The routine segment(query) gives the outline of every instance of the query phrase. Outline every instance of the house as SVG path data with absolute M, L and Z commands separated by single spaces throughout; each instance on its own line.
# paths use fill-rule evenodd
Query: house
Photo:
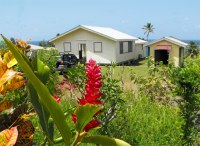
M 142 51 L 136 51 L 135 42 L 138 38 L 132 36 L 121 32 L 111 28 L 103 27 L 87 26 L 83 25 L 80 25 L 56 37 L 51 39 L 50 42 L 53 42 L 60 53 L 70 53 L 74 54 L 80 59 L 85 58 L 86 62 L 88 62 L 90 58 L 94 59 L 98 62 L 96 63 L 105 64 L 111 64 L 111 62 L 121 63 L 134 60 L 138 58 L 139 54 L 140 54 L 144 55 Z M 139 46 L 143 43 L 138 43 Z
M 136 47 L 135 52 L 136 50 L 135 54 L 138 54 L 138 58 L 136 55 L 136 59 L 138 59 L 145 58 L 146 56 L 146 47 L 145 46 L 148 42 L 144 40 L 140 39 L 136 39 L 138 40 L 135 40 L 135 49 Z
M 146 47 L 148 47 L 149 56 L 153 57 L 153 58 L 155 61 L 157 63 L 161 61 L 164 63 L 162 64 L 174 63 L 175 66 L 181 66 L 183 64 L 184 56 L 184 50 L 188 44 L 176 38 L 170 36 L 168 37 L 164 37 L 160 39 L 147 44 Z

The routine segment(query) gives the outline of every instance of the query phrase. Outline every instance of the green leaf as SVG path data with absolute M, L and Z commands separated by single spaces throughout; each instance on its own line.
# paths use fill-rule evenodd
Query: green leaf
M 102 107 L 98 105 L 86 104 L 87 105 L 79 106 L 78 107 L 75 112 L 75 114 L 77 118 L 76 129 L 78 132 L 82 132 L 85 126 L 90 122 L 92 118 L 98 111 L 102 109 Z
M 126 142 L 119 139 L 111 138 L 104 136 L 92 136 L 90 137 L 86 137 L 80 142 L 85 143 L 91 143 L 98 144 L 104 146 L 129 146 L 131 145 Z
M 1 132 L 0 133 L 0 146 L 11 146 L 15 145 L 16 141 L 17 141 L 18 133 L 17 127 L 13 127 L 10 129 L 6 129 Z
M 37 77 L 32 70 L 29 63 L 23 56 L 18 50 L 18 48 L 10 41 L 2 35 L 2 37 L 4 40 L 7 46 L 13 54 L 14 56 L 18 62 L 18 63 L 24 72 L 31 82 L 33 86 L 37 92 L 38 93 L 40 102 L 48 111 L 52 117 L 55 123 L 63 138 L 66 145 L 70 145 L 69 144 L 71 140 L 71 132 L 69 127 L 67 123 L 66 122 L 64 114 L 57 102 L 54 100 L 48 89 Z

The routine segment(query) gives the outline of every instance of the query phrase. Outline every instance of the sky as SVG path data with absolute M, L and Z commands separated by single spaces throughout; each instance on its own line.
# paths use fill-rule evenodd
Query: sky
M 56 36 L 57 33 L 63 33 L 79 25 L 86 25 L 95 26 L 110 27 L 131 35 L 137 37 L 146 38 L 146 37 L 142 28 L 146 23 L 151 23 L 154 27 L 154 33 L 149 35 L 149 39 L 158 39 L 167 36 L 173 36 L 181 39 L 200 40 L 200 0 L 0 0 L 0 33 L 9 38 L 11 37 L 18 38 L 25 40 L 31 39 L 34 41 L 48 40 Z

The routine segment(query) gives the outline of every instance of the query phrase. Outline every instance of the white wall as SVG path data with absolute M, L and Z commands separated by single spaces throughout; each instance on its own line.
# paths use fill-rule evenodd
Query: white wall
M 136 58 L 138 59 L 140 58 L 138 58 L 141 53 L 141 56 L 142 58 L 146 57 L 146 48 L 142 46 L 144 45 L 142 44 L 136 44 Z
M 92 58 L 96 60 L 98 62 L 96 63 L 109 64 L 112 62 L 117 62 L 117 63 L 132 59 L 136 57 L 134 51 L 135 53 L 135 43 L 133 40 L 133 52 L 129 53 L 120 54 L 119 46 L 119 42 L 113 41 L 111 40 L 96 34 L 82 29 L 78 29 L 70 33 L 65 36 L 58 39 L 54 41 L 55 45 L 59 52 L 64 52 L 64 42 L 71 42 L 71 52 L 68 52 L 75 54 L 78 58 L 79 56 L 79 52 L 78 47 L 80 43 L 85 43 L 86 45 L 86 56 L 87 63 L 91 57 Z M 94 52 L 94 42 L 102 42 L 102 52 Z
M 59 51 L 60 52 L 64 52 L 64 42 L 71 42 L 71 52 L 68 52 L 75 54 L 79 59 L 79 44 L 81 43 L 85 43 L 86 45 L 86 58 L 87 62 L 88 62 L 90 58 L 96 59 L 97 63 L 103 63 L 110 64 L 111 62 L 116 60 L 115 49 L 115 42 L 111 40 L 100 36 L 90 32 L 86 31 L 82 29 L 79 29 L 75 31 L 55 41 L 55 46 Z M 102 52 L 100 53 L 94 53 L 94 42 L 102 42 Z
M 131 52 L 120 54 L 120 46 L 119 42 L 116 42 L 116 62 L 118 63 L 133 59 L 135 59 L 136 58 L 135 53 L 135 41 L 132 42 L 132 48 L 133 46 L 132 51 L 133 52 Z

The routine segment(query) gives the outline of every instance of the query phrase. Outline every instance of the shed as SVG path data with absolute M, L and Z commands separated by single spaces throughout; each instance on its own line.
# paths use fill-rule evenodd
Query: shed
M 158 40 L 152 41 L 154 42 L 149 43 L 146 45 L 148 48 L 149 56 L 152 56 L 155 61 L 155 63 L 162 61 L 164 65 L 165 64 L 174 63 L 175 66 L 181 66 L 183 64 L 184 56 L 184 50 L 188 44 L 174 37 L 170 36 L 168 37 L 164 37 Z

